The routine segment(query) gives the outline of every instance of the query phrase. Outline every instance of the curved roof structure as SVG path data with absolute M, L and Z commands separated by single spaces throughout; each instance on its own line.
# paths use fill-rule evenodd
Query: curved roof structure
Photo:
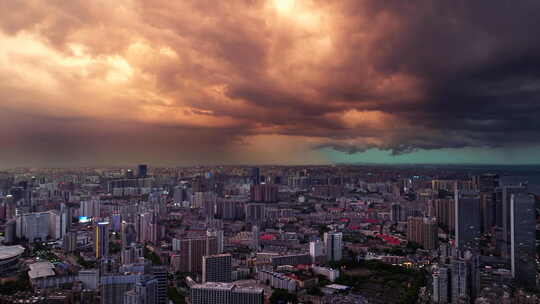
M 15 246 L 0 246 L 0 260 L 3 260 L 12 258 L 22 254 L 25 250 L 26 249 L 22 246 L 18 245 L 13 245 Z

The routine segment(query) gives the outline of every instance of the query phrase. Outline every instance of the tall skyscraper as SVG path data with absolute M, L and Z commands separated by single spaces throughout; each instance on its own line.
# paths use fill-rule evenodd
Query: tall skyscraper
M 146 178 L 147 176 L 148 166 L 145 164 L 141 164 L 139 165 L 138 166 L 138 170 L 137 177 L 140 178 Z
M 173 238 L 172 241 L 172 250 L 175 251 L 180 251 L 181 245 L 181 239 L 175 238 Z
M 400 204 L 396 203 L 395 203 L 391 205 L 391 221 L 394 223 L 401 221 L 402 217 L 402 208 Z
M 132 223 L 127 222 L 123 221 L 122 224 L 121 232 L 122 236 L 122 246 L 125 247 L 129 247 L 132 243 L 136 243 L 137 241 L 137 232 L 134 224 Z
M 4 243 L 9 245 L 14 243 L 16 235 L 16 220 L 12 219 L 11 219 L 7 221 L 5 225 L 4 235 L 5 239 L 4 238 Z
M 490 193 L 494 192 L 495 188 L 499 186 L 499 175 L 495 174 L 487 173 L 485 174 L 477 175 L 472 177 L 473 186 L 475 190 L 481 192 L 486 193 Z
M 101 276 L 99 284 L 100 292 L 101 304 L 119 303 L 123 303 L 126 292 L 132 289 L 135 285 L 140 279 L 141 275 L 139 274 L 123 274 L 119 275 L 111 275 Z
M 264 204 L 255 203 L 245 204 L 245 212 L 246 222 L 249 223 L 259 224 L 265 221 L 266 217 L 265 206 Z
M 159 238 L 159 225 L 157 221 L 157 214 L 150 212 L 146 212 L 139 215 L 137 219 L 137 225 L 139 226 L 138 231 L 138 236 L 141 243 L 146 243 L 148 242 L 156 245 Z
M 465 252 L 462 256 L 460 251 L 460 256 L 453 258 L 450 265 L 451 269 L 451 296 L 452 303 L 473 303 L 477 296 L 480 290 L 480 280 L 479 261 L 479 257 L 469 252 Z
M 21 229 L 19 229 L 18 237 L 24 237 L 31 243 L 38 241 L 45 241 L 50 234 L 51 230 L 50 223 L 51 212 L 37 212 L 35 213 L 28 213 L 21 216 L 17 217 L 17 221 L 20 225 Z
M 425 249 L 432 250 L 438 248 L 438 228 L 437 223 L 435 218 L 423 217 L 409 217 L 407 224 L 407 240 L 416 243 L 420 245 Z
M 224 250 L 224 231 L 221 229 L 214 228 L 211 228 L 207 229 L 207 236 L 211 237 L 215 237 L 217 241 L 217 253 L 221 254 Z
M 437 219 L 438 224 L 448 229 L 449 232 L 454 232 L 455 228 L 455 199 L 449 199 L 443 198 L 445 199 L 436 199 L 432 201 L 434 211 L 434 215 Z
M 449 303 L 450 298 L 449 278 L 449 273 L 448 268 L 444 267 L 436 267 L 433 272 L 432 279 L 433 288 L 432 297 L 432 301 L 435 303 Z
M 507 186 L 503 186 L 500 190 L 500 194 L 499 198 L 501 211 L 500 212 L 501 216 L 502 238 L 501 255 L 506 258 L 509 259 L 511 255 L 511 228 L 512 230 L 511 221 L 511 198 L 513 194 L 526 193 L 527 189 L 527 185 L 509 185 Z
M 511 199 L 510 213 L 511 241 L 511 265 L 512 275 L 520 285 L 532 288 L 536 287 L 537 272 L 536 263 L 536 237 L 535 200 L 533 196 L 523 192 L 512 194 Z
M 144 252 L 143 246 L 134 244 L 128 247 L 123 247 L 121 251 L 121 263 L 125 265 L 126 264 L 133 264 L 139 261 L 140 258 L 143 257 L 143 250 Z
M 278 186 L 273 184 L 255 184 L 257 185 L 252 185 L 250 189 L 251 201 L 255 202 L 268 203 L 276 202 L 278 199 Z
M 84 200 L 80 202 L 80 213 L 79 211 L 80 216 L 89 217 L 89 218 L 96 217 L 100 217 L 100 201 L 97 199 L 93 199 L 89 200 Z
M 151 276 L 142 276 L 140 280 L 135 284 L 134 289 L 126 292 L 124 296 L 124 300 L 123 304 L 157 304 L 157 290 L 158 280 Z
M 203 282 L 231 282 L 232 280 L 231 276 L 232 272 L 232 256 L 229 254 L 219 254 L 217 255 L 203 256 L 202 271 L 202 278 Z
M 202 257 L 204 256 L 217 254 L 218 246 L 217 242 L 217 238 L 213 237 L 201 237 L 197 238 L 182 239 L 180 245 L 179 260 L 178 271 L 189 272 L 202 273 Z
M 167 290 L 168 282 L 167 271 L 167 267 L 163 266 L 157 266 L 153 265 L 151 269 L 151 273 L 153 277 L 157 280 L 156 297 L 156 304 L 167 304 L 168 302 Z
M 477 242 L 481 234 L 480 203 L 480 196 L 478 192 L 472 191 L 456 191 L 455 198 L 455 239 L 457 247 L 461 249 L 469 247 L 476 247 Z
M 5 209 L 5 219 L 7 220 L 15 218 L 16 212 L 16 203 L 13 195 L 6 195 L 6 196 L 3 201 Z
M 260 231 L 258 226 L 254 225 L 253 227 L 252 225 L 252 239 L 251 246 L 252 250 L 258 251 L 260 248 Z
M 260 168 L 256 167 L 255 167 L 251 169 L 251 181 L 253 185 L 257 185 L 260 184 Z
M 247 287 L 241 288 L 231 283 L 208 283 L 192 285 L 190 291 L 191 304 L 264 304 L 264 290 L 260 288 Z
M 64 203 L 62 203 L 60 207 L 60 238 L 64 238 L 64 237 L 67 232 L 71 227 L 71 223 L 73 215 L 72 214 L 72 208 L 71 208 Z
M 342 233 L 340 232 L 326 232 L 324 235 L 324 242 L 325 244 L 326 254 L 328 261 L 340 261 L 342 258 Z
M 53 239 L 61 239 L 62 235 L 61 229 L 62 225 L 62 218 L 60 214 L 56 210 L 52 210 L 48 212 L 49 214 L 48 220 L 49 224 L 49 234 L 47 235 Z
M 319 240 L 315 241 L 311 241 L 309 244 L 310 252 L 310 256 L 313 264 L 314 263 L 321 263 L 325 261 L 324 248 L 324 243 Z
M 480 203 L 481 225 L 481 229 L 482 233 L 488 233 L 491 231 L 492 227 L 496 225 L 495 220 L 496 213 L 494 192 L 487 193 L 483 192 L 480 195 Z
M 94 246 L 95 250 L 96 259 L 100 259 L 108 257 L 109 251 L 109 222 L 98 222 L 95 228 Z
M 70 253 L 76 250 L 77 246 L 77 232 L 73 231 L 68 231 L 65 236 L 63 241 L 64 249 L 65 252 Z

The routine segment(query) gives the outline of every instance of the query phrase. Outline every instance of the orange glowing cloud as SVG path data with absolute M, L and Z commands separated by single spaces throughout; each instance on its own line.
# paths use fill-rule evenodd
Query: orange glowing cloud
M 124 153 L 123 143 L 132 147 L 134 161 L 141 159 L 194 162 L 236 162 L 261 160 L 307 162 L 323 161 L 316 148 L 327 147 L 355 152 L 374 147 L 401 153 L 420 148 L 431 149 L 450 147 L 497 145 L 498 134 L 508 127 L 520 128 L 500 114 L 510 104 L 504 99 L 491 98 L 493 111 L 485 109 L 492 91 L 532 99 L 537 77 L 510 55 L 516 50 L 534 66 L 537 61 L 533 51 L 536 41 L 529 46 L 519 42 L 522 26 L 534 23 L 528 15 L 514 12 L 525 25 L 516 23 L 496 4 L 491 13 L 516 30 L 499 34 L 493 20 L 480 17 L 480 7 L 469 3 L 470 15 L 460 5 L 434 4 L 427 0 L 404 4 L 376 1 L 262 0 L 206 1 L 128 0 L 54 1 L 3 1 L 0 5 L 0 136 L 8 144 L 4 157 L 15 160 L 22 152 L 46 162 L 48 153 L 72 157 L 74 163 L 100 155 L 101 159 Z M 504 57 L 508 66 L 500 66 L 501 78 L 497 79 L 489 68 L 497 65 L 498 56 Z M 530 91 L 515 92 L 504 85 L 517 79 Z M 44 155 L 37 156 L 22 147 L 37 141 Z M 537 131 L 532 128 L 514 137 L 518 142 Z M 80 147 L 94 144 L 92 154 Z M 132 144 L 124 143 L 124 138 L 134 139 Z

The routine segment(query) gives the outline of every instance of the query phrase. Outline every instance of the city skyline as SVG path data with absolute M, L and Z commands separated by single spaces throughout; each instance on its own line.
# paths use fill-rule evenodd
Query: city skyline
M 526 0 L 519 6 L 503 1 L 406 2 L 376 1 L 261 0 L 220 2 L 123 0 L 119 1 L 22 2 L 9 0 L 0 4 L 0 140 L 0 168 L 35 167 L 121 166 L 143 163 L 158 165 L 243 164 L 420 163 L 539 164 L 536 156 L 540 150 L 539 99 L 540 41 L 532 31 L 540 18 L 540 3 Z

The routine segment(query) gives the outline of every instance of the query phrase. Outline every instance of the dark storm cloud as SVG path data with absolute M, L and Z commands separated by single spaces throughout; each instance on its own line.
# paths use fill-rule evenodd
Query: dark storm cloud
M 248 139 L 255 136 L 294 137 L 305 141 L 305 149 L 330 148 L 351 154 L 375 147 L 399 154 L 421 149 L 522 146 L 540 143 L 540 102 L 540 2 L 536 1 L 353 1 L 270 0 L 266 1 L 104 1 L 5 1 L 0 4 L 1 42 L 15 45 L 0 52 L 1 97 L 5 108 L 26 115 L 41 114 L 40 124 L 24 115 L 4 126 L 12 132 L 2 132 L 14 160 L 23 145 L 60 158 L 78 154 L 75 161 L 92 159 L 92 151 L 106 158 L 107 150 L 121 160 L 124 153 L 176 161 L 184 156 L 189 161 L 238 159 L 238 147 L 255 144 Z M 130 151 L 128 139 L 135 141 Z

